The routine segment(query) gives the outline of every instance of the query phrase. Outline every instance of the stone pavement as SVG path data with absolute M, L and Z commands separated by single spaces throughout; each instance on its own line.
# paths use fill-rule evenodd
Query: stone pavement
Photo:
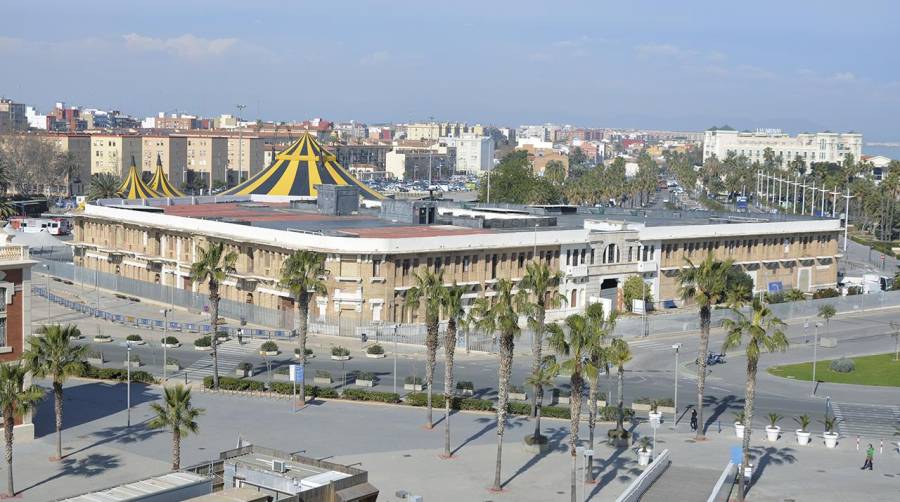
M 379 500 L 394 501 L 397 489 L 423 495 L 427 501 L 527 501 L 568 500 L 570 459 L 565 450 L 568 421 L 545 419 L 545 432 L 552 438 L 553 451 L 538 457 L 524 451 L 520 440 L 532 429 L 529 421 L 520 417 L 510 421 L 505 438 L 503 464 L 504 493 L 490 493 L 496 442 L 493 415 L 463 412 L 452 415 L 452 437 L 456 459 L 439 459 L 443 437 L 442 421 L 431 431 L 423 429 L 424 409 L 397 406 L 320 400 L 295 413 L 287 400 L 200 393 L 194 396 L 194 404 L 207 410 L 199 420 L 200 435 L 188 437 L 183 444 L 183 466 L 215 458 L 218 452 L 234 447 L 240 437 L 249 442 L 349 463 L 360 462 L 382 494 Z M 91 490 L 166 471 L 170 460 L 170 436 L 166 433 L 147 430 L 143 425 L 150 416 L 149 403 L 159 397 L 159 387 L 133 386 L 132 428 L 125 428 L 125 385 L 79 380 L 67 385 L 64 439 L 67 458 L 59 464 L 47 461 L 54 446 L 52 400 L 44 400 L 35 418 L 37 440 L 15 445 L 15 471 L 23 500 L 44 501 Z M 861 492 L 886 500 L 900 497 L 900 456 L 891 447 L 875 457 L 875 472 L 859 471 L 863 457 L 849 438 L 843 439 L 836 450 L 826 450 L 819 437 L 810 446 L 798 447 L 791 432 L 776 443 L 766 443 L 760 431 L 754 431 L 753 444 L 758 467 L 748 500 L 855 500 Z M 658 432 L 658 447 L 671 449 L 673 466 L 721 472 L 728 460 L 730 446 L 740 444 L 730 428 L 711 433 L 708 442 L 694 443 L 685 425 L 673 433 L 665 422 Z M 599 484 L 583 486 L 589 500 L 612 501 L 640 473 L 635 452 L 597 445 Z M 651 432 L 645 423 L 636 428 L 637 435 Z M 600 424 L 597 434 L 602 437 L 611 424 Z M 444 415 L 436 410 L 435 420 Z

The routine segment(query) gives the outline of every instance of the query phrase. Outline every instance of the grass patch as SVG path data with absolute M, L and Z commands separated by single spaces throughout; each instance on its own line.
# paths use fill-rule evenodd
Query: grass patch
M 830 369 L 831 360 L 818 361 L 816 365 L 816 379 L 825 382 L 861 385 L 891 386 L 900 387 L 900 361 L 894 361 L 894 353 L 848 358 L 853 360 L 855 364 L 855 371 L 848 373 L 838 373 Z M 770 367 L 767 372 L 775 376 L 810 381 L 812 380 L 812 362 Z

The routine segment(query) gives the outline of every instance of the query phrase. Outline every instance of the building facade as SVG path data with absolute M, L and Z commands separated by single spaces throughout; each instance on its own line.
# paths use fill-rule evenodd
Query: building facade
M 243 132 L 242 134 L 231 134 L 227 141 L 227 170 L 226 177 L 229 185 L 234 185 L 253 176 L 266 166 L 264 158 L 265 143 L 263 139 Z
M 475 136 L 467 134 L 461 137 L 449 137 L 445 139 L 448 146 L 456 148 L 456 168 L 457 172 L 472 174 L 480 174 L 493 168 L 494 150 L 494 142 L 491 137 L 483 136 Z
M 4 98 L 0 98 L 0 133 L 18 132 L 27 131 L 29 126 L 26 111 L 26 105 Z
M 141 169 L 143 173 L 148 173 L 152 176 L 156 169 L 157 162 L 161 163 L 163 171 L 174 186 L 183 189 L 187 163 L 187 138 L 177 136 L 142 136 L 142 152 Z
M 187 136 L 186 165 L 187 169 L 186 178 L 188 184 L 194 181 L 211 190 L 216 184 L 227 184 L 228 148 L 228 138 L 220 136 Z
M 817 162 L 840 163 L 850 154 L 858 162 L 862 152 L 862 133 L 803 133 L 793 137 L 778 130 L 758 130 L 754 132 L 740 132 L 733 130 L 706 130 L 703 142 L 703 159 L 706 160 L 714 156 L 720 160 L 726 158 L 730 152 L 739 156 L 743 155 L 751 161 L 763 163 L 765 149 L 772 149 L 776 158 L 776 163 L 780 159 L 781 167 L 785 167 L 798 156 L 808 165 Z
M 141 164 L 143 140 L 138 136 L 97 134 L 90 136 L 91 144 L 91 174 L 99 174 L 106 173 L 121 177 L 125 175 L 133 160 L 137 166 Z
M 82 134 L 49 134 L 43 137 L 48 141 L 52 142 L 60 153 L 65 154 L 71 154 L 73 160 L 75 164 L 75 170 L 70 181 L 72 195 L 83 195 L 89 185 L 92 172 L 91 140 L 90 136 Z
M 26 347 L 26 337 L 32 334 L 31 315 L 32 310 L 31 303 L 32 294 L 31 287 L 31 268 L 36 262 L 30 259 L 27 247 L 14 245 L 8 242 L 9 236 L 4 233 L 0 238 L 0 363 L 14 363 L 21 360 L 23 352 Z M 31 413 L 16 417 L 14 429 L 16 440 L 30 440 L 34 438 L 34 430 Z M 26 386 L 30 385 L 30 376 L 26 378 Z

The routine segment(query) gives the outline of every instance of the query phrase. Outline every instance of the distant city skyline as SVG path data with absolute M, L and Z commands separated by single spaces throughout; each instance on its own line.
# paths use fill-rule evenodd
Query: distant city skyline
M 851 5 L 834 1 L 800 2 L 709 3 L 695 8 L 663 2 L 478 3 L 378 2 L 317 3 L 261 2 L 179 2 L 127 3 L 104 1 L 81 3 L 38 0 L 5 5 L 0 50 L 5 69 L 0 74 L 0 94 L 47 111 L 56 101 L 119 110 L 139 117 L 181 111 L 208 116 L 236 112 L 235 103 L 248 105 L 242 116 L 249 119 L 300 120 L 317 116 L 340 121 L 390 122 L 444 120 L 513 125 L 550 122 L 580 126 L 696 130 L 726 123 L 740 129 L 775 127 L 792 133 L 823 130 L 863 132 L 866 141 L 900 141 L 900 73 L 896 52 L 900 39 L 891 25 L 900 13 L 900 5 L 883 0 Z

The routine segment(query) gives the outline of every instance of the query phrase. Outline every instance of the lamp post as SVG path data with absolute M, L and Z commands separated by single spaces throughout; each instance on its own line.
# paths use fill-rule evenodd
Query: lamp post
M 395 322 L 393 329 L 393 340 L 394 344 L 393 357 L 393 393 L 396 394 L 397 392 L 397 352 L 398 348 L 397 339 L 398 324 Z
M 815 323 L 814 338 L 814 357 L 812 371 L 813 391 L 812 393 L 814 396 L 817 384 L 816 377 L 817 354 L 818 338 L 818 329 L 821 325 L 820 321 Z
M 131 351 L 131 342 L 126 340 L 126 349 L 127 355 L 126 364 L 127 380 L 126 389 L 127 411 L 127 427 L 130 428 L 131 424 L 131 361 L 130 357 Z
M 678 410 L 678 393 L 679 355 L 679 351 L 683 344 L 681 343 L 678 343 L 671 345 L 675 352 L 674 383 L 674 403 L 675 415 L 674 419 L 673 428 L 677 427 L 678 417 L 679 419 Z
M 850 199 L 854 197 L 850 195 L 849 186 L 848 184 L 846 195 L 842 195 L 846 200 L 844 220 L 844 239 L 843 250 L 846 254 L 848 243 L 848 237 L 849 215 L 849 205 Z
M 243 165 L 242 158 L 242 130 L 239 125 L 240 120 L 241 120 L 240 116 L 247 105 L 241 104 L 235 105 L 238 110 L 238 115 L 236 118 L 236 127 L 238 127 L 239 135 L 239 144 L 237 164 L 238 164 L 238 177 L 237 184 L 239 184 L 243 181 L 242 178 L 242 169 Z M 248 179 L 249 177 L 249 167 L 248 169 Z
M 168 323 L 167 316 L 171 309 L 163 309 L 159 311 L 164 317 L 164 335 L 162 339 L 163 359 L 163 378 L 164 386 L 167 381 L 167 371 L 166 367 L 168 363 L 167 362 L 167 335 Z
M 45 264 L 41 265 L 45 268 L 45 277 L 47 308 L 47 319 L 46 324 L 49 326 L 51 323 L 51 301 L 50 297 L 49 264 Z

